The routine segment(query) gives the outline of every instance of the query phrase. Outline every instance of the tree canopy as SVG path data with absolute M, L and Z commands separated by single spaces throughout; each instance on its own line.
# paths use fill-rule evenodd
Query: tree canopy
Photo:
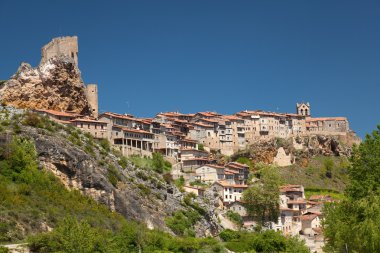
M 364 141 L 358 146 L 353 148 L 353 154 L 351 158 L 351 166 L 349 169 L 349 175 L 350 181 L 345 193 L 345 199 L 339 203 L 328 205 L 325 209 L 324 233 L 327 239 L 326 250 L 330 252 L 380 252 L 380 124 L 377 129 L 371 135 L 367 135 Z
M 279 215 L 279 196 L 280 176 L 277 168 L 273 166 L 267 166 L 263 166 L 262 165 L 258 175 L 260 179 L 250 186 L 243 194 L 243 201 L 245 202 L 247 211 L 250 216 L 260 225 L 265 226 L 270 222 L 277 222 Z

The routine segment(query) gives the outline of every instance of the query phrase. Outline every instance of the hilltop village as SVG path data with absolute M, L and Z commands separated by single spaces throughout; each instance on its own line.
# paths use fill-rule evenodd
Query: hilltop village
M 295 113 L 284 113 L 255 110 L 244 110 L 231 115 L 225 115 L 214 112 L 198 112 L 191 114 L 183 114 L 179 112 L 161 112 L 152 118 L 141 118 L 128 114 L 120 114 L 112 112 L 99 113 L 98 104 L 98 91 L 96 83 L 85 86 L 85 95 L 88 102 L 88 109 L 71 110 L 70 106 L 63 109 L 59 107 L 51 108 L 36 105 L 34 111 L 47 116 L 57 122 L 74 126 L 98 139 L 107 139 L 115 149 L 119 150 L 125 156 L 137 155 L 150 156 L 155 152 L 161 153 L 173 166 L 172 175 L 174 179 L 183 178 L 185 181 L 184 190 L 200 196 L 206 196 L 208 191 L 217 193 L 220 210 L 230 210 L 239 214 L 242 217 L 245 229 L 252 229 L 254 222 L 248 218 L 242 198 L 243 191 L 248 188 L 249 166 L 238 162 L 216 163 L 215 154 L 230 156 L 239 151 L 248 148 L 250 145 L 275 138 L 290 139 L 294 142 L 300 137 L 319 135 L 334 136 L 343 139 L 356 136 L 350 128 L 346 117 L 312 117 L 311 104 L 303 102 L 295 105 Z M 324 202 L 333 200 L 328 196 L 313 196 L 306 201 L 303 185 L 283 185 L 280 190 L 280 215 L 277 223 L 271 224 L 270 228 L 280 231 L 287 235 L 305 235 L 305 239 L 310 241 L 311 248 L 319 249 L 322 243 L 321 232 L 322 207 Z M 57 57 L 69 57 L 77 69 L 78 65 L 78 47 L 77 36 L 56 38 L 42 48 L 42 55 L 41 64 L 45 66 Z M 293 163 L 292 158 L 281 149 L 272 163 L 278 166 L 287 166 Z M 193 186 L 192 182 L 198 182 L 209 187 Z

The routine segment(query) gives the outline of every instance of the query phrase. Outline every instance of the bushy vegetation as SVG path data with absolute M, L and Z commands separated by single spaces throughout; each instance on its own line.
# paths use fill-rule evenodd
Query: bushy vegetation
M 9 249 L 5 247 L 1 246 L 0 247 L 0 253 L 9 253 Z
M 207 238 L 203 239 L 191 238 L 177 238 L 156 230 L 149 230 L 140 224 L 133 222 L 124 222 L 119 230 L 114 232 L 92 226 L 85 221 L 80 222 L 71 218 L 67 218 L 59 223 L 54 231 L 34 236 L 29 239 L 29 243 L 33 252 L 56 252 L 79 253 L 107 252 L 122 253 L 126 252 L 130 253 L 145 252 L 149 253 L 154 252 L 182 252 L 186 253 L 199 252 L 203 252 L 200 250 L 210 249 L 206 252 L 222 252 L 222 248 L 215 239 Z
M 281 184 L 281 180 L 278 169 L 277 167 L 266 165 L 262 165 L 256 174 L 259 180 L 253 184 L 247 189 L 243 193 L 243 199 L 248 215 L 252 217 L 256 222 L 262 226 L 266 226 L 270 222 L 277 222 L 280 213 L 279 206 L 279 193 L 280 195 L 279 187 Z
M 22 240 L 28 234 L 40 231 L 47 227 L 54 227 L 56 223 L 64 217 L 70 215 L 79 219 L 86 218 L 90 224 L 111 229 L 118 227 L 118 224 L 122 218 L 116 214 L 110 213 L 106 207 L 98 204 L 93 200 L 83 197 L 79 191 L 68 191 L 59 181 L 54 175 L 38 168 L 36 153 L 33 142 L 25 138 L 14 137 L 9 144 L 2 147 L 0 151 L 0 215 L 2 218 L 0 222 L 0 241 L 5 242 Z
M 33 142 L 25 138 L 14 137 L 11 142 L 1 148 L 0 157 L 0 242 L 15 242 L 25 239 L 26 236 L 36 234 L 29 239 L 30 246 L 34 252 L 138 252 L 182 252 L 197 252 L 204 249 L 210 249 L 206 252 L 221 252 L 222 247 L 214 239 L 178 238 L 173 237 L 165 233 L 154 230 L 148 230 L 145 226 L 132 222 L 128 222 L 118 214 L 110 212 L 107 208 L 86 197 L 82 196 L 78 191 L 69 191 L 51 174 L 38 168 L 36 153 Z M 201 216 L 195 211 L 184 211 L 174 217 L 181 217 L 172 221 L 173 227 L 183 226 L 175 231 L 182 235 L 194 235 L 194 230 L 188 229 Z M 40 233 L 47 227 L 55 228 L 52 232 Z M 6 249 L 1 249 L 4 253 Z M 177 221 L 178 226 L 174 225 Z
M 193 210 L 179 210 L 181 211 L 177 211 L 170 217 L 166 218 L 166 224 L 176 235 L 183 236 L 189 236 L 194 237 L 195 233 L 193 227 L 197 221 L 201 218 L 200 214 L 197 211 Z
M 350 165 L 349 160 L 345 157 L 337 157 L 333 156 L 329 157 L 323 156 L 317 156 L 310 159 L 306 167 L 303 167 L 298 164 L 295 164 L 291 166 L 281 168 L 280 173 L 284 183 L 293 184 L 302 184 L 306 188 L 315 188 L 329 190 L 334 190 L 339 192 L 343 192 L 345 188 L 348 181 L 348 169 Z
M 251 160 L 249 158 L 241 156 L 242 157 L 237 158 L 236 162 L 247 165 L 250 167 L 251 170 L 253 168 L 253 164 Z
M 316 195 L 328 195 L 332 197 L 333 199 L 338 200 L 342 200 L 344 197 L 343 193 L 339 192 L 339 191 L 327 189 L 319 188 L 305 188 L 305 196 L 308 200 L 311 196 Z
M 255 232 L 233 231 L 227 229 L 220 233 L 220 238 L 227 243 L 225 243 L 226 248 L 232 251 L 237 252 L 277 252 L 300 253 L 309 253 L 309 251 L 302 241 L 301 241 L 296 237 L 286 237 L 282 236 L 280 232 L 269 230 L 259 232 Z
M 326 252 L 380 252 L 380 229 L 379 225 L 380 215 L 380 124 L 377 129 L 371 135 L 367 135 L 365 140 L 358 147 L 354 147 L 351 162 L 352 166 L 348 168 L 348 172 L 350 181 L 345 192 L 345 198 L 340 202 L 327 205 L 324 211 L 326 217 L 323 224 L 324 228 L 324 233 L 327 239 Z
M 228 218 L 236 224 L 236 225 L 241 226 L 243 222 L 242 218 L 239 214 L 234 212 L 230 210 L 228 210 L 226 214 Z
M 163 173 L 169 171 L 171 171 L 170 170 L 172 166 L 169 161 L 164 160 L 163 156 L 159 153 L 155 152 L 152 154 L 152 158 L 148 157 L 144 157 L 136 155 L 133 155 L 128 158 L 137 166 L 137 167 L 145 169 L 152 169 L 157 172 L 159 173 Z

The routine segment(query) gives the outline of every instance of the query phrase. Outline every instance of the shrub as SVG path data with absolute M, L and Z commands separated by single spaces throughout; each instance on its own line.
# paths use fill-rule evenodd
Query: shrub
M 224 241 L 230 241 L 236 239 L 238 239 L 240 237 L 239 233 L 229 229 L 226 229 L 224 230 L 219 234 L 220 238 Z
M 37 113 L 27 112 L 24 116 L 23 124 L 26 125 L 33 127 L 43 128 L 43 124 L 41 118 Z
M 0 253 L 9 253 L 10 252 L 8 248 L 1 246 L 0 247 Z
M 195 231 L 194 233 L 193 227 L 198 220 L 199 220 L 201 216 L 195 211 L 189 210 L 185 211 L 176 211 L 173 215 L 172 217 L 169 217 L 165 219 L 167 225 L 176 235 L 185 236 L 195 236 Z
M 103 252 L 107 252 L 108 247 L 106 237 L 106 232 L 102 230 L 91 227 L 86 221 L 79 222 L 72 218 L 66 218 L 61 222 L 59 223 L 56 229 L 52 232 L 47 234 L 43 234 L 39 236 L 31 237 L 29 240 L 30 249 L 34 252 L 58 252 L 56 251 L 71 253 L 82 253 Z
M 184 184 L 185 186 L 185 181 L 183 177 L 184 176 L 180 176 L 180 178 L 176 179 L 174 182 L 178 189 L 179 187 L 179 189 L 183 188 Z
M 239 214 L 234 212 L 230 210 L 228 210 L 227 213 L 227 217 L 236 224 L 240 226 L 241 226 L 243 222 L 242 218 Z
M 125 156 L 121 156 L 119 160 L 118 159 L 118 163 L 122 168 L 126 169 L 128 165 L 128 160 Z
M 142 184 L 137 184 L 137 186 L 140 190 L 143 195 L 147 196 L 151 193 L 151 189 L 150 189 L 144 185 Z
M 109 164 L 107 170 L 108 173 L 107 174 L 108 179 L 113 186 L 116 187 L 117 187 L 117 183 L 121 180 L 121 176 L 118 170 L 111 164 Z
M 325 176 L 329 178 L 332 178 L 332 171 L 334 167 L 334 163 L 332 159 L 330 158 L 329 158 L 325 160 L 323 165 L 324 173 L 325 171 Z
M 110 142 L 106 139 L 100 139 L 99 141 L 99 145 L 105 150 L 108 152 L 110 152 L 111 148 Z

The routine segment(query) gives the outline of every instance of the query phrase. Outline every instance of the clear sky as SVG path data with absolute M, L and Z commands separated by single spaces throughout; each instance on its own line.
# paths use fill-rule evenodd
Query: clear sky
M 285 112 L 295 112 L 295 102 L 306 101 L 311 103 L 313 116 L 347 116 L 352 128 L 361 136 L 373 130 L 380 121 L 380 0 L 361 0 L 273 1 L 269 0 L 233 1 L 182 0 L 88 1 L 61 0 L 31 1 L 0 0 L 0 79 L 7 79 L 16 71 L 20 62 L 25 61 L 36 67 L 40 59 L 40 48 L 54 37 L 65 35 L 77 35 L 79 39 L 79 65 L 85 83 L 97 83 L 99 87 L 100 111 L 111 111 L 144 117 L 153 116 L 160 111 L 179 111 L 186 113 L 201 111 L 215 111 L 228 114 L 247 109 L 258 109 Z

